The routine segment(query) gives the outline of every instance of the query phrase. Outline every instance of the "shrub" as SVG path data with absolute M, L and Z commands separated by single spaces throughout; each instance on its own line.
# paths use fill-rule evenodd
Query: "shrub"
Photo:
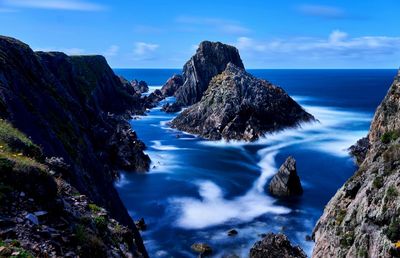
M 392 141 L 394 141 L 398 139 L 400 135 L 398 131 L 391 131 L 384 133 L 381 137 L 381 142 L 385 144 L 390 143 Z
M 394 199 L 398 196 L 398 192 L 396 188 L 392 185 L 389 187 L 388 188 L 386 192 L 386 195 L 389 200 L 393 200 Z
M 373 187 L 378 189 L 382 187 L 383 185 L 383 178 L 382 176 L 378 176 L 374 179 L 373 183 Z
M 349 247 L 353 245 L 354 241 L 354 232 L 352 231 L 347 231 L 340 240 L 340 244 L 345 247 Z
M 101 232 L 104 232 L 107 228 L 108 223 L 107 222 L 106 218 L 102 216 L 97 216 L 99 217 L 95 217 L 94 221 L 97 229 Z
M 386 230 L 386 235 L 392 242 L 396 241 L 400 239 L 400 223 L 399 219 L 393 217 L 387 229 Z

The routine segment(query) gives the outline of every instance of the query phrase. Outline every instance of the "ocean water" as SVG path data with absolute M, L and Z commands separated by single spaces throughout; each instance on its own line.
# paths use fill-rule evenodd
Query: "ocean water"
M 190 247 L 194 242 L 207 242 L 214 250 L 213 257 L 222 257 L 235 254 L 240 257 L 247 257 L 251 246 L 266 232 L 284 232 L 294 244 L 298 244 L 310 255 L 314 244 L 304 239 L 311 233 L 326 204 L 339 188 L 357 169 L 346 149 L 367 133 L 374 111 L 386 93 L 397 70 L 248 70 L 255 76 L 266 79 L 282 87 L 308 111 L 318 119 L 319 123 L 303 124 L 301 128 L 287 130 L 267 136 L 253 143 L 217 141 L 213 142 L 169 128 L 168 123 L 175 115 L 161 112 L 160 107 L 152 109 L 147 116 L 136 117 L 131 122 L 139 137 L 148 146 L 146 151 L 152 159 L 152 168 L 148 174 L 123 173 L 116 186 L 125 205 L 135 220 L 144 217 L 149 229 L 141 234 L 151 257 L 197 257 Z M 269 195 L 266 186 L 279 167 L 290 154 L 297 160 L 297 168 L 304 190 L 303 196 L 287 199 L 278 199 Z M 180 70 L 116 69 L 116 73 L 130 79 L 146 80 L 155 89 L 164 83 L 167 78 Z M 226 232 L 234 227 L 238 232 L 237 236 L 229 237 Z M 163 102 L 175 100 L 170 98 Z

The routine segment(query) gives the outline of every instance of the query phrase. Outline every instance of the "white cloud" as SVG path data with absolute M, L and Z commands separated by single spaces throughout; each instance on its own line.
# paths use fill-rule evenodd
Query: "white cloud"
M 109 47 L 103 54 L 104 56 L 108 57 L 112 57 L 117 55 L 119 51 L 119 46 L 115 45 L 113 45 Z
M 2 2 L 6 7 L 13 8 L 25 8 L 48 9 L 69 10 L 74 11 L 100 11 L 105 9 L 105 7 L 101 5 L 83 1 L 77 0 L 3 0 Z
M 340 8 L 332 6 L 322 5 L 303 4 L 297 7 L 297 10 L 304 15 L 313 16 L 325 18 L 342 18 L 346 16 L 344 10 Z
M 336 30 L 331 32 L 327 38 L 307 37 L 300 37 L 281 39 L 261 40 L 245 37 L 239 37 L 234 44 L 245 58 L 252 61 L 257 60 L 270 61 L 269 66 L 279 63 L 290 67 L 293 63 L 290 61 L 301 60 L 304 68 L 309 64 L 316 64 L 323 67 L 327 66 L 344 65 L 363 67 L 367 65 L 373 66 L 375 61 L 377 60 L 384 64 L 385 60 L 391 60 L 399 57 L 400 53 L 400 37 L 374 36 L 369 36 L 353 37 L 342 31 Z
M 151 59 L 154 57 L 154 53 L 159 47 L 159 45 L 157 44 L 142 42 L 137 42 L 135 43 L 134 54 L 134 59 L 137 60 L 142 60 Z
M 220 32 L 227 34 L 232 34 L 236 35 L 241 34 L 246 34 L 250 32 L 250 30 L 239 23 L 239 22 L 235 21 L 216 18 L 201 17 L 185 16 L 180 16 L 176 18 L 176 23 L 183 24 L 187 26 L 191 26 L 190 30 L 195 30 L 203 28 L 210 29 L 214 29 Z

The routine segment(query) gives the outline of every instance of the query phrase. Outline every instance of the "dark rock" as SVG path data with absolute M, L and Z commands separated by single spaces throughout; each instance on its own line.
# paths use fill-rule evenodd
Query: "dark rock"
M 278 258 L 276 257 L 283 258 L 306 258 L 307 256 L 301 248 L 297 246 L 292 246 L 290 242 L 286 236 L 282 234 L 277 234 L 269 233 L 260 241 L 256 242 L 253 246 L 250 251 L 250 258 Z
M 364 160 L 366 156 L 368 150 L 370 146 L 369 140 L 368 137 L 361 138 L 363 139 L 358 140 L 356 144 L 351 146 L 349 149 L 350 154 L 356 158 L 356 162 L 360 165 Z
M 156 89 L 155 91 L 151 93 L 143 99 L 145 104 L 144 104 L 146 108 L 150 109 L 156 107 L 160 101 L 161 101 L 165 99 L 165 97 L 159 89 Z
M 147 229 L 147 224 L 145 222 L 144 218 L 141 218 L 139 221 L 135 222 L 136 226 L 139 230 L 144 231 Z
M 288 157 L 284 163 L 283 163 L 278 172 L 272 179 L 269 185 L 269 189 L 270 193 L 276 196 L 285 196 L 302 195 L 303 191 L 300 180 L 297 174 L 296 165 L 296 160 L 292 157 Z
M 212 249 L 208 244 L 204 243 L 196 243 L 191 246 L 191 248 L 192 250 L 202 255 L 208 255 L 212 253 Z
M 218 140 L 223 138 L 229 140 L 240 140 L 253 141 L 266 134 L 289 127 L 296 127 L 302 122 L 314 121 L 314 117 L 305 111 L 281 88 L 273 85 L 266 81 L 258 79 L 249 74 L 244 70 L 230 63 L 224 72 L 214 77 L 211 81 L 208 88 L 200 102 L 197 103 L 183 111 L 172 121 L 171 125 L 180 130 L 189 132 L 213 140 Z
M 39 225 L 39 221 L 36 215 L 35 215 L 31 213 L 30 213 L 26 215 L 25 218 L 35 225 Z
M 305 239 L 307 242 L 311 242 L 312 241 L 312 237 L 310 235 L 306 235 L 305 238 Z
M 202 97 L 204 92 L 207 90 L 209 83 L 213 77 L 219 74 L 225 70 L 228 63 L 232 63 L 238 67 L 244 69 L 244 67 L 238 51 L 235 47 L 216 42 L 204 41 L 200 43 L 195 55 L 183 66 L 183 78 L 184 84 L 177 90 L 176 94 L 177 102 L 182 105 L 185 106 L 191 105 L 199 101 Z
M 168 79 L 161 89 L 162 94 L 167 97 L 174 96 L 177 91 L 183 84 L 183 77 L 180 75 L 173 75 L 172 77 Z
M 110 148 L 109 140 L 119 133 L 115 130 L 120 125 L 129 125 L 125 119 L 115 119 L 136 112 L 136 106 L 140 105 L 138 111 L 142 110 L 142 104 L 131 94 L 124 87 L 120 80 L 108 65 L 104 57 L 100 56 L 68 56 L 62 53 L 54 52 L 34 52 L 25 44 L 17 40 L 0 36 L 0 118 L 10 121 L 12 125 L 31 138 L 34 143 L 41 146 L 46 157 L 62 157 L 70 167 L 64 176 L 68 179 L 71 184 L 97 204 L 106 208 L 123 224 L 128 225 L 134 231 L 136 243 L 141 253 L 146 253 L 140 236 L 132 220 L 113 186 L 114 173 L 121 168 L 114 151 Z M 44 173 L 38 168 L 30 168 L 27 175 L 19 177 L 21 184 L 28 186 L 21 189 L 36 200 L 54 199 L 57 193 L 56 185 L 50 174 Z M 144 149 L 144 144 L 136 138 L 134 144 L 130 138 L 134 151 L 140 156 Z M 147 156 L 147 160 L 140 161 L 138 164 L 149 162 Z M 118 134 L 122 137 L 132 137 L 125 134 Z M 43 179 L 48 180 L 48 184 L 44 184 Z M 127 141 L 120 139 L 121 144 Z M 35 153 L 29 153 L 30 156 L 35 156 Z
M 182 110 L 182 107 L 178 104 L 175 102 L 171 104 L 169 103 L 165 104 L 162 108 L 162 110 L 166 112 L 167 113 L 174 113 L 178 112 Z
M 133 80 L 132 82 L 131 80 L 131 85 L 135 90 L 137 92 L 141 93 L 145 93 L 149 91 L 149 88 L 146 82 L 144 81 Z
M 238 234 L 238 231 L 235 229 L 230 229 L 227 233 L 228 236 L 234 236 Z

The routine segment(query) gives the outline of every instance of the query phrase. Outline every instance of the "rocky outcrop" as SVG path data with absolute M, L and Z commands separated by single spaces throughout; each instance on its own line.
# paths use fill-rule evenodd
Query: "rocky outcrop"
M 316 243 L 313 252 L 313 257 L 400 257 L 400 197 L 399 193 L 400 179 L 400 144 L 398 131 L 400 127 L 400 78 L 398 74 L 391 86 L 386 96 L 378 108 L 373 119 L 368 136 L 369 143 L 365 157 L 362 150 L 362 156 L 357 157 L 360 163 L 358 171 L 341 187 L 326 207 L 314 230 L 313 237 Z
M 267 133 L 274 132 L 289 127 L 294 127 L 298 126 L 303 122 L 314 121 L 314 117 L 302 109 L 283 89 L 263 80 L 258 79 L 246 72 L 245 70 L 230 63 L 222 73 L 214 77 L 209 84 L 208 88 L 200 102 L 193 105 L 182 112 L 172 121 L 171 125 L 180 130 L 196 134 L 208 139 L 215 140 L 221 139 L 254 141 Z
M 109 210 L 110 214 L 121 223 L 130 227 L 134 234 L 139 251 L 147 255 L 139 234 L 113 186 L 113 180 L 116 175 L 116 171 L 121 168 L 144 171 L 149 168 L 149 157 L 143 153 L 144 145 L 138 139 L 122 115 L 135 112 L 136 98 L 125 89 L 121 82 L 108 65 L 103 56 L 68 56 L 62 53 L 53 52 L 47 53 L 41 52 L 35 53 L 25 44 L 17 40 L 6 37 L 0 37 L 0 117 L 9 121 L 18 129 L 27 135 L 42 148 L 45 156 L 54 156 L 63 158 L 69 169 L 64 169 L 60 176 L 66 181 L 96 204 Z
M 269 185 L 269 190 L 271 194 L 277 196 L 281 196 L 281 197 L 285 196 L 302 195 L 303 191 L 299 177 L 297 174 L 296 163 L 295 159 L 292 157 L 288 157 L 284 163 L 280 167 L 278 172 L 272 179 Z
M 176 98 L 178 103 L 183 106 L 188 106 L 197 102 L 202 98 L 203 94 L 207 89 L 212 78 L 225 70 L 228 63 L 232 63 L 238 67 L 243 69 L 244 67 L 238 51 L 235 47 L 216 42 L 204 41 L 200 43 L 195 55 L 183 66 L 183 78 L 184 84 L 180 87 L 176 93 Z
M 164 105 L 163 104 L 162 110 L 167 113 L 176 113 L 180 111 L 181 111 L 182 107 L 178 104 L 176 102 L 171 104 L 169 103 L 168 103 Z
M 179 88 L 183 85 L 183 77 L 180 75 L 174 75 L 170 78 L 169 78 L 167 82 L 162 86 L 161 90 L 162 94 L 166 97 L 174 96 Z
M 148 109 L 150 109 L 156 107 L 159 103 L 161 101 L 165 99 L 165 97 L 159 89 L 156 89 L 156 90 L 143 98 L 144 106 L 145 107 Z
M 149 89 L 148 84 L 144 81 L 132 80 L 131 83 L 132 86 L 136 92 L 141 93 L 145 93 L 149 91 Z
M 300 247 L 296 246 L 292 246 L 290 242 L 286 236 L 282 234 L 269 233 L 260 241 L 256 242 L 250 251 L 250 258 L 278 258 L 276 257 L 283 258 L 306 258 L 307 256 Z

